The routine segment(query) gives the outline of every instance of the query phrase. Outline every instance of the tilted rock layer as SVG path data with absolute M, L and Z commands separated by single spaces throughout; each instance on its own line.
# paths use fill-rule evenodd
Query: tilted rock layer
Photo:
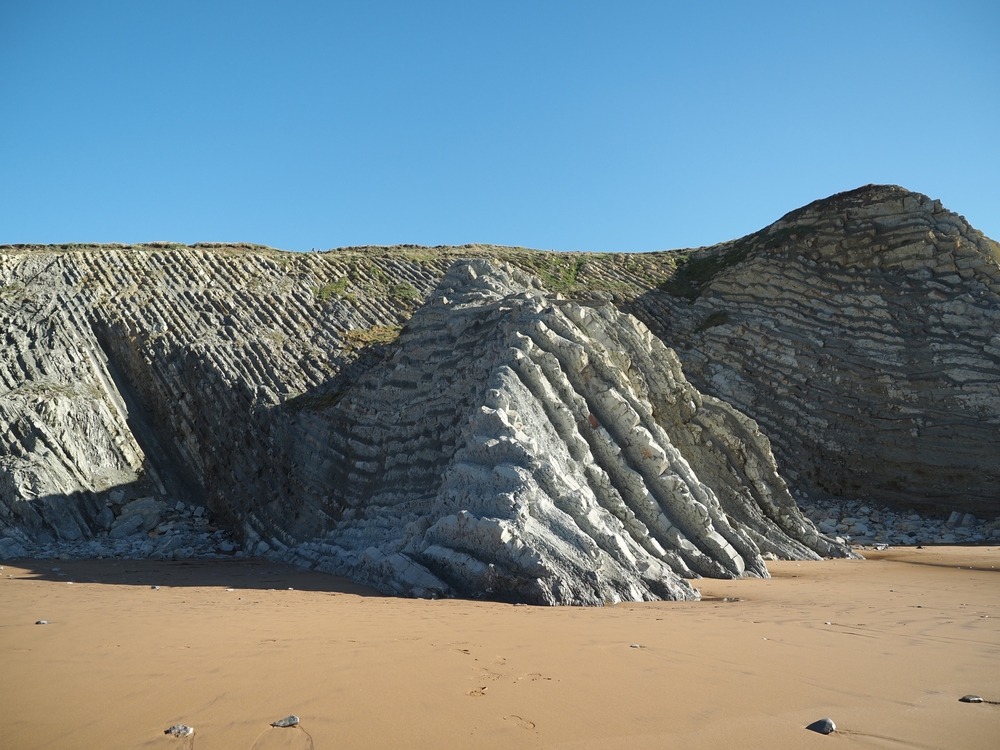
M 697 487 L 711 488 L 728 524 L 766 554 L 801 556 L 806 548 L 830 554 L 786 503 L 778 473 L 812 493 L 887 500 L 991 516 L 1000 513 L 1000 277 L 995 244 L 936 202 L 898 187 L 871 186 L 817 202 L 744 239 L 700 250 L 641 254 L 561 254 L 491 246 L 359 248 L 301 255 L 238 245 L 0 246 L 0 534 L 20 549 L 45 540 L 85 540 L 125 526 L 134 502 L 150 497 L 210 507 L 216 519 L 257 551 L 302 549 L 302 559 L 399 587 L 407 561 L 453 591 L 479 586 L 539 600 L 573 601 L 681 593 L 684 584 L 657 570 L 701 572 L 698 554 L 725 570 L 760 571 L 756 553 L 730 538 Z M 468 466 L 501 467 L 490 451 L 515 449 L 483 409 L 517 412 L 523 426 L 549 424 L 566 444 L 552 449 L 543 434 L 521 429 L 558 468 L 613 516 L 582 466 L 598 467 L 667 557 L 657 557 L 625 519 L 621 542 L 636 561 L 604 548 L 605 527 L 582 531 L 612 563 L 563 554 L 550 516 L 529 514 L 545 531 L 517 531 L 553 574 L 535 589 L 498 550 L 476 560 L 507 576 L 495 585 L 437 554 L 436 549 L 472 554 L 456 540 L 499 514 L 448 505 Z M 707 510 L 712 529 L 739 557 L 676 512 L 631 453 L 565 352 L 548 339 L 582 346 L 590 373 L 629 404 L 688 494 Z M 578 431 L 591 456 L 559 431 L 559 418 L 534 419 L 552 405 L 534 393 L 535 413 L 518 402 L 530 382 L 503 353 L 516 351 L 548 378 L 545 362 L 556 362 L 569 391 L 548 386 L 575 421 L 581 398 L 598 432 Z M 623 490 L 612 462 L 592 440 L 602 429 L 622 448 L 617 460 L 638 476 L 673 527 L 696 551 L 668 541 Z M 692 388 L 677 371 L 636 344 L 648 334 L 606 303 L 637 318 L 676 352 L 692 384 L 707 396 L 690 397 L 698 409 L 662 405 L 663 394 Z M 574 520 L 566 489 L 528 461 L 504 493 L 542 498 Z M 408 437 L 385 416 L 403 403 L 426 403 L 439 394 Z M 471 279 L 446 273 L 460 259 L 490 260 L 496 267 Z M 767 448 L 740 412 L 751 416 L 771 439 L 779 468 L 775 474 Z M 489 436 L 498 444 L 469 457 L 467 435 Z M 391 433 L 398 446 L 380 465 L 370 454 Z M 475 319 L 484 335 L 466 334 L 461 346 L 448 337 Z M 547 294 L 502 264 L 508 263 L 538 279 Z M 392 494 L 394 488 L 425 505 L 421 512 Z M 681 473 L 670 450 L 680 453 L 692 475 Z M 454 515 L 455 530 L 435 526 Z M 468 295 L 481 295 L 478 313 Z
M 625 306 L 679 350 L 687 375 L 699 386 L 755 417 L 774 444 L 779 464 L 794 484 L 829 495 L 878 498 L 913 505 L 935 505 L 992 517 L 1000 514 L 1000 270 L 996 245 L 938 202 L 896 187 L 871 186 L 806 205 L 758 234 L 692 255 L 690 263 L 719 267 L 690 306 L 663 290 L 652 290 Z
M 299 461 L 331 467 L 329 508 L 345 509 L 322 545 L 306 545 L 299 553 L 322 552 L 336 560 L 330 569 L 399 593 L 482 594 L 533 602 L 599 604 L 605 601 L 693 598 L 695 592 L 680 576 L 767 576 L 761 553 L 796 559 L 849 555 L 847 549 L 824 537 L 799 512 L 777 472 L 767 441 L 752 420 L 717 399 L 703 396 L 684 379 L 678 359 L 642 323 L 608 305 L 592 308 L 569 301 L 553 301 L 522 273 L 478 260 L 456 263 L 431 298 L 412 318 L 391 359 L 368 372 L 337 404 L 314 415 L 305 429 L 315 445 Z

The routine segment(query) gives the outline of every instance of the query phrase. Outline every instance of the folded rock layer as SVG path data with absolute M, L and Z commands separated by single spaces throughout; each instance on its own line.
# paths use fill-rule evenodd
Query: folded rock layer
M 798 510 L 777 472 L 767 441 L 754 422 L 722 401 L 702 395 L 685 380 L 677 357 L 639 321 L 609 305 L 590 307 L 549 297 L 532 279 L 510 267 L 473 259 L 455 263 L 427 303 L 413 315 L 391 358 L 366 373 L 335 405 L 318 411 L 308 429 L 316 445 L 310 457 L 332 467 L 330 507 L 340 509 L 340 520 L 321 543 L 298 550 L 321 564 L 320 553 L 336 561 L 329 569 L 403 594 L 457 593 L 553 604 L 599 604 L 607 601 L 693 598 L 695 592 L 681 576 L 767 576 L 761 553 L 797 559 L 850 555 L 846 548 L 821 535 Z
M 574 477 L 569 490 L 527 459 L 494 494 L 546 498 L 567 518 L 592 495 L 615 518 L 584 466 L 596 466 L 642 525 L 620 537 L 636 564 L 601 547 L 603 584 L 550 595 L 556 599 L 673 594 L 640 570 L 633 543 L 673 572 L 760 570 L 755 554 L 739 546 L 744 536 L 764 555 L 833 554 L 782 517 L 796 518 L 773 474 L 786 477 L 797 490 L 995 517 L 1000 511 L 1000 273 L 996 244 L 935 201 L 893 186 L 869 186 L 808 205 L 749 237 L 700 250 L 636 254 L 553 253 L 495 246 L 358 248 L 298 255 L 250 245 L 0 246 L 0 558 L 55 541 L 79 543 L 114 532 L 155 535 L 129 511 L 150 498 L 167 509 L 204 505 L 250 549 L 383 580 L 394 591 L 403 568 L 463 591 L 455 555 L 469 550 L 446 542 L 494 515 L 447 503 L 480 472 L 501 478 L 520 444 L 481 409 L 517 412 L 525 431 L 559 476 Z M 657 461 L 710 515 L 712 529 L 738 556 L 671 509 L 662 478 L 648 470 Z M 655 519 L 627 489 L 660 505 L 678 544 L 657 536 Z M 616 432 L 611 417 L 630 408 L 649 444 Z M 490 261 L 475 279 L 447 273 L 456 261 Z M 405 435 L 384 415 L 392 410 L 420 424 Z M 700 486 L 710 487 L 735 537 L 716 518 Z M 655 334 L 646 353 L 633 319 L 616 311 L 629 312 Z M 582 557 L 567 564 L 566 581 L 597 564 Z M 396 440 L 384 466 L 372 458 L 377 442 Z M 778 472 L 752 424 L 746 414 L 771 438 Z M 675 370 L 660 341 L 674 347 L 690 384 Z M 665 395 L 696 387 L 702 393 L 670 403 Z M 547 519 L 538 540 L 563 539 Z M 644 546 L 647 532 L 667 556 L 658 558 Z M 567 443 L 558 450 L 547 447 L 551 429 Z M 524 591 L 512 567 L 507 590 Z M 605 432 L 621 452 L 603 453 Z M 502 559 L 485 556 L 479 561 L 500 571 Z M 530 534 L 521 543 L 549 554 Z M 454 529 L 431 528 L 454 515 Z M 608 394 L 588 391 L 594 378 Z M 525 281 L 507 263 L 538 281 Z
M 691 382 L 755 417 L 771 440 L 784 474 L 797 486 L 831 496 L 869 498 L 969 512 L 990 519 L 1000 513 L 1000 247 L 936 201 L 893 186 L 869 186 L 819 201 L 791 213 L 761 232 L 731 243 L 690 254 L 687 274 L 682 266 L 673 280 L 624 305 L 678 350 Z M 677 294 L 695 298 L 691 304 Z

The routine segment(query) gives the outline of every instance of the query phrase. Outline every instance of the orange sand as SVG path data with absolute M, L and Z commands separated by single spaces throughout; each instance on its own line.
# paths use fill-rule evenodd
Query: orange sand
M 195 748 L 199 750 L 287 748 L 553 748 L 599 750 L 626 748 L 1000 748 L 1000 705 L 959 703 L 967 692 L 1000 702 L 1000 547 L 950 547 L 869 552 L 869 561 L 771 562 L 772 580 L 698 581 L 705 602 L 629 604 L 603 608 L 541 608 L 466 601 L 421 601 L 386 598 L 336 578 L 255 561 L 107 561 L 6 563 L 0 574 L 0 748 Z M 838 724 L 838 733 L 825 737 L 803 727 L 828 715 Z M 197 730 L 189 740 L 165 737 L 162 730 L 181 721 Z M 270 729 L 269 723 L 293 713 L 302 718 L 299 729 Z

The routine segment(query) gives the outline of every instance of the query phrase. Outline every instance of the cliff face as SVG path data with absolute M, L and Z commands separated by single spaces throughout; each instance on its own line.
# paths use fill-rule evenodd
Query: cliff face
M 631 387 L 639 401 L 630 405 L 661 449 L 679 451 L 690 477 L 665 458 L 689 495 L 708 511 L 714 506 L 697 493 L 710 490 L 744 548 L 720 532 L 747 570 L 759 570 L 758 555 L 832 553 L 789 504 L 779 472 L 796 487 L 837 495 L 878 497 L 996 516 L 1000 497 L 1000 280 L 994 244 L 935 202 L 899 188 L 871 186 L 812 204 L 745 239 L 695 251 L 630 255 L 557 254 L 498 247 L 349 249 L 320 254 L 290 254 L 253 246 L 132 246 L 8 247 L 0 249 L 0 324 L 5 336 L 0 368 L 0 532 L 21 540 L 82 539 L 106 533 L 132 501 L 150 496 L 203 503 L 255 548 L 283 549 L 313 539 L 326 540 L 326 556 L 395 590 L 402 573 L 360 546 L 368 534 L 389 559 L 393 543 L 455 590 L 474 585 L 427 549 L 460 550 L 426 536 L 438 521 L 459 511 L 443 499 L 467 461 L 455 458 L 471 438 L 466 422 L 484 408 L 502 412 L 485 386 L 510 364 L 491 349 L 522 336 L 567 374 L 575 371 L 535 329 L 564 327 L 584 350 L 617 351 L 599 380 L 618 392 Z M 660 532 L 665 574 L 645 578 L 630 558 L 645 538 L 620 518 L 626 553 L 613 552 L 602 586 L 568 588 L 553 601 L 682 594 L 672 576 L 699 568 Z M 495 280 L 492 292 L 467 288 L 461 295 L 480 295 L 491 337 L 450 340 L 455 326 L 469 326 L 467 308 L 430 301 L 452 265 L 460 259 L 491 260 L 493 270 L 477 275 Z M 534 541 L 546 540 L 556 579 L 579 580 L 596 565 L 551 546 L 566 537 L 546 520 Z M 589 458 L 563 436 L 552 471 L 579 484 L 588 464 L 614 474 L 592 443 Z M 706 541 L 709 526 L 685 525 L 664 513 L 701 554 L 732 574 L 732 558 Z M 405 436 L 385 415 L 417 408 L 397 400 L 429 394 L 439 393 Z M 376 526 L 407 527 L 399 503 L 439 501 L 416 514 L 432 525 L 377 535 Z M 587 416 L 610 432 L 585 386 L 568 376 L 567 404 L 589 403 Z M 548 486 L 536 466 L 518 480 L 559 504 L 569 490 Z M 549 302 L 519 302 L 502 321 L 494 319 L 496 300 L 529 292 Z M 658 341 L 613 308 L 633 314 L 677 352 L 690 385 Z M 694 413 L 662 405 L 678 388 L 691 390 Z M 773 442 L 778 474 L 754 425 L 739 412 L 752 416 Z M 511 572 L 507 592 L 521 597 L 525 583 Z M 374 445 L 390 445 L 392 458 L 371 459 Z M 532 410 L 544 412 L 551 396 L 533 395 Z M 412 500 L 388 497 L 396 486 Z M 722 522 L 709 513 L 712 534 Z
M 530 278 L 508 266 L 480 259 L 456 263 L 409 323 L 390 358 L 367 372 L 335 405 L 319 405 L 300 417 L 299 463 L 328 468 L 329 508 L 338 508 L 340 520 L 319 540 L 295 552 L 329 569 L 395 592 L 484 594 L 537 603 L 599 604 L 605 601 L 693 598 L 695 592 L 679 576 L 767 576 L 762 554 L 800 559 L 851 554 L 821 534 L 799 512 L 777 472 L 769 446 L 753 422 L 723 402 L 702 395 L 684 379 L 678 359 L 638 321 L 607 304 L 594 308 L 552 299 Z
M 687 307 L 666 291 L 652 290 L 627 307 L 678 348 L 686 372 L 696 385 L 754 416 L 771 439 L 780 465 L 794 484 L 837 496 L 884 498 L 910 504 L 936 505 L 992 517 L 1000 513 L 1000 280 L 996 245 L 936 201 L 895 187 L 871 186 L 819 201 L 791 213 L 763 231 L 733 243 L 695 253 L 665 289 L 697 298 Z

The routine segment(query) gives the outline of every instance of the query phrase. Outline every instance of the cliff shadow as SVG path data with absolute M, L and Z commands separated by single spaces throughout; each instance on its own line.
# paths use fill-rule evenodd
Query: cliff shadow
M 83 586 L 90 584 L 148 587 L 152 592 L 174 588 L 206 587 L 219 589 L 221 594 L 239 597 L 241 592 L 282 591 L 307 591 L 381 598 L 385 596 L 374 589 L 355 584 L 348 579 L 314 571 L 308 571 L 258 558 L 159 560 L 108 558 L 82 560 L 36 559 L 3 561 L 0 575 L 14 579 L 50 581 Z

